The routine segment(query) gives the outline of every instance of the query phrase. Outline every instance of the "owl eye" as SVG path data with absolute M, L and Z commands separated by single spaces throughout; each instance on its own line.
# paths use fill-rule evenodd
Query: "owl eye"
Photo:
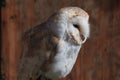
M 72 25 L 79 30 L 79 25 L 75 24 Z
M 73 24 L 74 27 L 80 31 L 78 32 L 82 31 L 80 29 L 80 26 L 76 24 Z
M 76 24 L 73 24 L 74 27 L 80 31 L 78 32 L 82 31 L 80 29 L 80 26 Z
M 73 24 L 73 26 L 79 30 L 79 33 L 81 31 L 80 28 L 80 26 L 76 24 Z M 85 40 L 85 36 L 82 34 L 80 34 L 80 37 L 83 42 Z

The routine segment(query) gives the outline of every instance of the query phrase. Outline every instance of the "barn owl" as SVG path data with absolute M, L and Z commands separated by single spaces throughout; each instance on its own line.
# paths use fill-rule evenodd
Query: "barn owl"
M 59 11 L 55 13 L 50 17 L 49 16 L 48 20 L 41 24 L 33 28 L 26 32 L 25 32 L 22 42 L 23 40 L 23 52 L 20 58 L 20 61 L 18 69 L 19 71 L 18 76 L 18 80 L 55 80 L 59 78 L 66 77 L 71 71 L 74 65 L 80 49 L 82 45 L 86 40 L 89 36 L 90 31 L 89 26 L 89 15 L 85 11 L 80 8 L 76 7 L 66 7 L 59 10 Z

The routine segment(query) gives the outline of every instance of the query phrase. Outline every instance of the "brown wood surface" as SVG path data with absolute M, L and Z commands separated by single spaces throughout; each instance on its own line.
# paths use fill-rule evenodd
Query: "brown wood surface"
M 22 51 L 21 41 L 21 37 L 22 33 L 33 27 L 38 24 L 39 24 L 44 21 L 53 13 L 63 7 L 70 6 L 77 6 L 82 8 L 88 12 L 90 16 L 91 32 L 90 38 L 88 40 L 84 45 L 81 50 L 76 63 L 70 75 L 69 75 L 65 78 L 59 80 L 120 80 L 120 0 L 6 0 L 6 6 L 2 8 L 2 70 L 3 78 L 5 78 L 5 80 L 16 80 L 17 74 L 17 66 L 19 59 L 19 57 Z

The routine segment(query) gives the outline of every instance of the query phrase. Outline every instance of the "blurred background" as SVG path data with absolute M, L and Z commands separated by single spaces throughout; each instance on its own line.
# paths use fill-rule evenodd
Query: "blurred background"
M 76 6 L 81 8 L 85 10 L 90 16 L 90 20 L 89 20 L 91 31 L 90 37 L 87 41 L 83 46 L 77 59 L 77 61 L 71 73 L 65 78 L 59 80 L 120 80 L 120 0 L 1 0 L 2 4 L 1 13 L 1 35 L 2 35 L 1 39 L 2 43 L 1 52 L 1 73 L 2 77 L 0 80 L 11 80 L 16 80 L 17 74 L 17 67 L 19 59 L 19 57 L 22 51 L 21 41 L 21 37 L 23 33 L 36 25 L 41 23 L 45 21 L 48 17 L 58 10 L 63 7 L 72 6 Z

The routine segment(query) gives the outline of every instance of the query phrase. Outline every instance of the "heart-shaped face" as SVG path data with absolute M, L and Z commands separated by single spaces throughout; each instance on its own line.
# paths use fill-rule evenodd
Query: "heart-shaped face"
M 48 21 L 49 21 L 49 27 L 52 31 L 54 34 L 55 35 L 58 37 L 63 38 L 63 37 L 66 33 L 66 31 L 68 35 L 72 38 L 75 43 L 75 44 L 79 44 L 84 43 L 89 36 L 89 31 L 90 33 L 88 19 L 89 19 L 89 15 L 83 10 L 79 8 L 75 7 L 70 7 L 68 8 L 64 8 L 59 11 L 51 17 L 50 18 Z

